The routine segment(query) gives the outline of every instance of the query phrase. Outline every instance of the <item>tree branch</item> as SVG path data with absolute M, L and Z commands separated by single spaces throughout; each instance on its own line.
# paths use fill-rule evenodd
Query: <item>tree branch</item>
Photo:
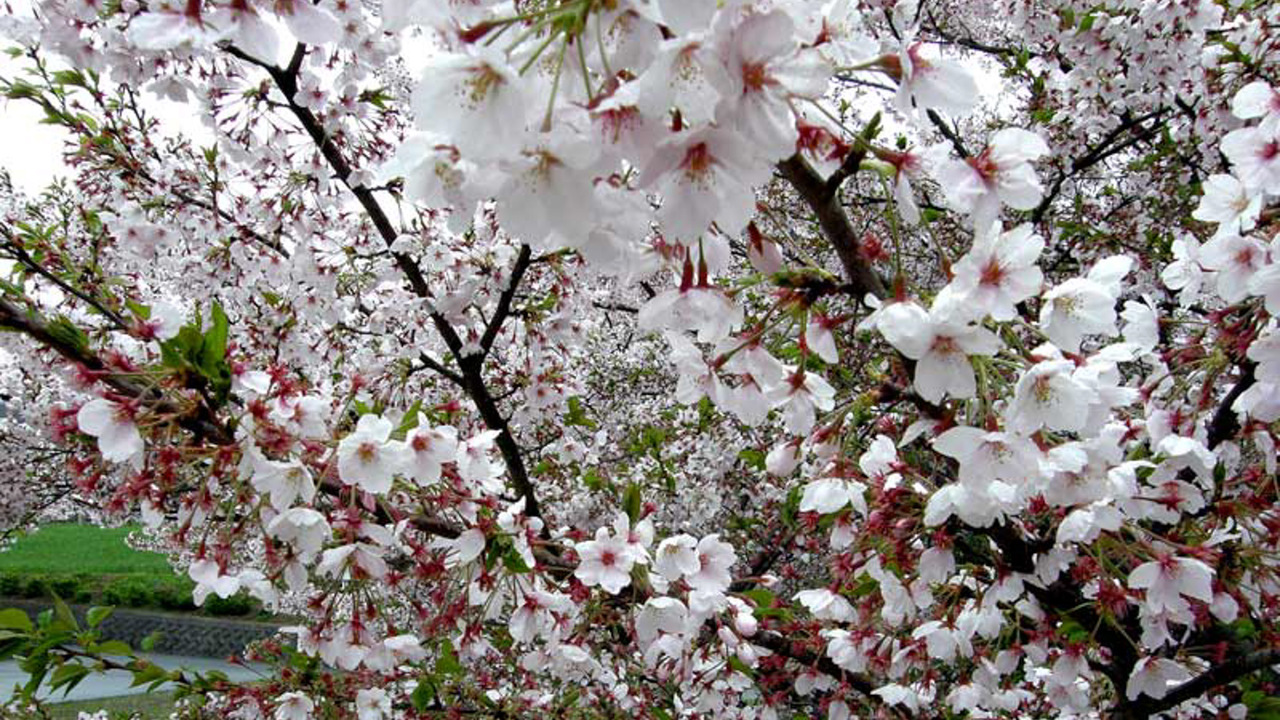
M 827 183 L 802 156 L 798 154 L 778 164 L 779 170 L 815 214 L 828 241 L 836 251 L 849 282 L 860 300 L 868 294 L 881 298 L 887 297 L 888 293 L 883 282 L 873 269 L 859 254 L 859 239 L 847 215 L 837 200 L 837 194 L 831 192 Z
M 957 153 L 962 159 L 970 157 L 971 154 L 961 139 L 952 127 L 948 125 L 944 119 L 933 109 L 927 109 L 926 115 L 932 123 L 946 139 L 950 142 Z
M 234 432 L 216 421 L 211 410 L 203 403 L 198 404 L 194 413 L 183 408 L 130 379 L 111 372 L 97 355 L 73 341 L 67 334 L 55 329 L 36 311 L 24 311 L 7 300 L 0 298 L 0 328 L 8 328 L 25 334 L 40 344 L 57 352 L 65 358 L 95 372 L 100 380 L 123 395 L 141 400 L 154 410 L 176 416 L 180 425 L 198 437 L 207 439 L 218 445 L 234 444 Z
M 1119 720 L 1136 720 L 1149 717 L 1200 696 L 1212 689 L 1232 682 L 1252 672 L 1280 664 L 1280 649 L 1269 649 L 1250 653 L 1234 657 L 1212 667 L 1200 675 L 1180 685 L 1158 700 L 1144 696 L 1137 702 L 1127 703 L 1119 709 L 1115 717 Z
M 511 274 L 508 285 L 503 291 L 500 297 L 494 314 L 486 326 L 480 341 L 482 352 L 487 355 L 510 312 L 513 299 L 525 272 L 530 265 L 531 255 L 530 245 L 522 244 Z
M 522 246 L 510 284 L 500 299 L 498 311 L 488 324 L 481 342 L 482 354 L 466 355 L 464 344 L 454 328 L 442 315 L 433 311 L 430 318 L 461 368 L 462 385 L 477 407 L 486 426 L 499 433 L 496 442 L 502 454 L 513 485 L 526 501 L 525 514 L 540 518 L 541 510 L 518 445 L 506 419 L 499 410 L 483 379 L 483 354 L 492 344 L 510 310 L 512 298 L 528 265 L 531 251 L 528 246 Z M 232 45 L 223 46 L 229 54 L 266 70 L 287 101 L 287 106 L 319 149 L 335 174 L 353 193 L 387 246 L 391 247 L 399 234 L 369 188 L 350 184 L 351 167 L 334 140 L 326 134 L 322 125 L 310 110 L 297 104 L 293 98 L 298 90 L 297 76 L 306 47 L 299 43 L 289 67 L 284 69 L 256 59 Z M 423 298 L 431 298 L 429 286 L 416 261 L 408 253 L 392 252 L 393 258 L 408 280 L 414 293 Z
M 28 268 L 52 282 L 63 291 L 81 300 L 93 308 L 100 314 L 109 320 L 119 329 L 124 330 L 128 328 L 128 324 L 124 318 L 91 296 L 72 286 L 43 267 L 28 254 L 8 227 L 0 227 L 0 231 L 7 239 L 6 247 L 22 265 Z

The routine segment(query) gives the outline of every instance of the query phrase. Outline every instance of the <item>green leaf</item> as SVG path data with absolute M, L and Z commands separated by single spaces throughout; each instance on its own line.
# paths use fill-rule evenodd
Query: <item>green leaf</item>
M 404 414 L 400 424 L 392 434 L 402 438 L 406 436 L 409 431 L 416 429 L 419 425 L 419 415 L 422 409 L 422 400 L 418 398 Z
M 24 611 L 14 608 L 0 609 L 0 629 L 16 630 L 25 633 L 30 633 L 33 629 L 33 625 L 28 615 Z
M 1240 618 L 1231 624 L 1231 628 L 1234 634 L 1238 639 L 1247 641 L 1256 638 L 1258 634 L 1257 626 L 1247 618 Z
M 420 679 L 410 698 L 413 708 L 420 713 L 425 712 L 435 699 L 436 694 L 434 684 L 426 677 Z
M 738 454 L 738 458 L 742 460 L 748 467 L 762 471 L 765 469 L 766 454 L 759 450 L 747 448 L 742 450 Z
M 225 359 L 229 330 L 228 318 L 220 304 L 215 302 L 211 309 L 211 326 L 205 335 L 202 350 L 202 354 L 210 360 L 221 360 Z
M 93 648 L 96 652 L 104 655 L 131 656 L 133 652 L 129 645 L 123 641 L 115 640 L 111 640 L 95 644 Z
M 162 683 L 168 679 L 168 674 L 162 667 L 146 661 L 140 660 L 132 670 L 134 678 L 131 687 L 137 687 L 149 683 L 154 683 L 158 682 Z
M 1057 631 L 1072 643 L 1086 643 L 1089 639 L 1089 631 L 1079 623 L 1074 620 L 1068 619 L 1061 623 Z
M 462 674 L 463 668 L 456 655 L 453 649 L 452 644 L 447 641 L 441 645 L 441 652 L 435 663 L 435 671 L 437 675 L 449 676 Z
M 211 309 L 211 326 L 203 337 L 195 364 L 201 375 L 208 381 L 219 406 L 226 402 L 231 386 L 231 373 L 226 358 L 229 330 L 228 319 L 220 304 L 214 303 Z
M 139 318 L 143 320 L 149 320 L 151 315 L 151 309 L 147 306 L 132 300 L 125 300 L 125 306 Z
M 582 478 L 584 484 L 587 489 L 591 491 L 599 491 L 605 488 L 608 484 L 604 477 L 594 468 L 589 468 L 583 473 Z
M 74 631 L 79 629 L 79 625 L 69 607 L 58 595 L 53 594 L 54 608 L 54 613 L 56 620 L 64 624 Z
M 728 665 L 734 670 L 750 678 L 754 678 L 755 674 L 753 670 L 739 659 L 736 656 L 730 655 L 728 659 Z
M 23 687 L 22 693 L 26 697 L 32 697 L 43 681 L 48 671 L 47 665 L 42 663 L 38 665 L 36 669 L 28 671 L 26 667 L 22 668 L 30 674 L 29 680 Z
M 764 588 L 755 588 L 742 592 L 741 594 L 754 602 L 759 607 L 767 608 L 772 606 L 776 598 L 775 594 Z
M 503 554 L 502 559 L 504 567 L 510 572 L 516 574 L 522 574 L 529 573 L 532 569 L 529 567 L 516 549 L 513 547 Z
M 64 697 L 89 674 L 90 670 L 86 667 L 77 663 L 69 663 L 61 666 L 54 672 L 50 682 L 50 690 L 56 690 L 65 685 Z
M 1253 691 L 1245 694 L 1242 699 L 1248 710 L 1247 717 L 1251 720 L 1280 720 L 1280 698 L 1266 695 L 1260 691 Z
M 163 635 L 162 631 L 156 630 L 145 636 L 139 644 L 140 649 L 146 652 L 150 652 L 154 650 L 156 644 Z
M 89 338 L 82 330 L 71 322 L 67 317 L 61 315 L 49 321 L 47 327 L 49 333 L 59 344 L 68 346 L 82 353 L 87 352 L 89 345 Z
M 114 612 L 114 607 L 107 606 L 105 607 L 91 607 L 86 614 L 86 621 L 89 628 L 95 629 Z
M 633 482 L 628 484 L 623 496 L 623 508 L 633 524 L 639 521 L 642 507 L 641 498 L 641 489 L 639 483 Z
M 598 427 L 598 423 L 587 416 L 580 396 L 571 396 L 568 400 L 569 411 L 565 419 L 566 424 L 572 426 L 579 426 L 594 429 Z
M 803 493 L 802 487 L 796 486 L 791 489 L 788 494 L 782 509 L 781 518 L 784 525 L 789 528 L 794 528 L 798 516 L 799 506 Z

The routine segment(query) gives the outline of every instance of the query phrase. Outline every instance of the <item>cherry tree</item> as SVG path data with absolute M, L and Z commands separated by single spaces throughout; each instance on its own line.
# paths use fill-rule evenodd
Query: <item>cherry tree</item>
M 587 0 L 111 2 L 48 0 L 0 19 L 22 72 L 2 82 L 9 103 L 32 103 L 67 134 L 68 179 L 31 198 L 4 185 L 0 226 L 0 390 L 18 412 L 0 420 L 0 524 L 9 533 L 75 504 L 112 519 L 141 516 L 148 543 L 195 581 L 195 602 L 242 593 L 303 620 L 250 653 L 277 670 L 268 681 L 244 685 L 186 671 L 163 672 L 98 636 L 99 611 L 82 628 L 63 606 L 37 624 L 0 610 L 0 656 L 19 656 L 32 678 L 12 709 L 32 713 L 36 686 L 69 687 L 94 670 L 127 668 L 139 682 L 177 681 L 185 716 L 254 718 L 573 717 L 1267 717 L 1275 714 L 1280 511 L 1275 452 L 1280 406 L 1280 76 L 1275 72 L 1280 5 L 1243 0 L 992 0 Z M 201 132 L 174 132 L 160 99 L 202 122 Z

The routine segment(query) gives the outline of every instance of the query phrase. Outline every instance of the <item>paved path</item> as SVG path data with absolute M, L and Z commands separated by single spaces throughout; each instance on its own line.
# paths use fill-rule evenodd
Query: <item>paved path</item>
M 124 671 L 111 671 L 106 673 L 89 675 L 64 698 L 61 690 L 50 695 L 46 686 L 39 691 L 39 696 L 57 701 L 85 700 L 135 694 L 145 692 L 146 685 L 131 689 L 132 675 Z M 205 658 L 168 655 L 144 655 L 151 661 L 167 669 L 184 668 L 198 671 L 221 670 L 233 681 L 259 679 L 266 671 L 265 666 L 244 667 L 229 664 L 224 661 Z M 18 667 L 16 661 L 2 661 L 0 665 L 0 705 L 12 697 L 15 684 L 24 685 L 28 678 Z M 161 686 L 164 690 L 170 686 Z

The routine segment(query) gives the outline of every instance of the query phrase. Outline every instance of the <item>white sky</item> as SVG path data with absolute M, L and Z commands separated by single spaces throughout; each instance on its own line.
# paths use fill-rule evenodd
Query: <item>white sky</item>
M 0 166 L 8 170 L 15 184 L 24 194 L 32 195 L 37 193 L 57 176 L 66 172 L 61 157 L 63 144 L 68 134 L 60 128 L 39 123 L 44 114 L 31 102 L 0 100 Z M 18 76 L 21 66 L 6 55 L 0 57 L 0 77 L 12 79 Z
M 62 159 L 63 148 L 69 134 L 60 128 L 39 123 L 43 115 L 34 104 L 26 101 L 9 101 L 0 99 L 0 167 L 7 169 L 19 191 L 29 196 L 36 195 L 55 178 L 68 175 Z M 212 141 L 211 133 L 193 112 L 194 107 L 157 99 L 151 93 L 142 93 L 149 111 L 159 119 L 163 135 L 170 136 L 183 134 L 200 144 L 207 145 Z M 1004 84 L 994 64 L 968 57 L 960 57 L 961 61 L 977 80 L 983 100 L 989 103 L 996 102 Z M 405 33 L 402 49 L 411 77 L 417 77 L 426 61 L 429 41 Z M 21 77 L 24 63 L 0 54 L 0 77 L 10 78 Z M 29 13 L 30 0 L 10 0 L 17 17 Z M 285 42 L 289 33 L 280 23 L 272 22 Z M 884 117 L 891 133 L 898 123 L 888 114 Z M 13 45 L 0 37 L 0 48 Z

